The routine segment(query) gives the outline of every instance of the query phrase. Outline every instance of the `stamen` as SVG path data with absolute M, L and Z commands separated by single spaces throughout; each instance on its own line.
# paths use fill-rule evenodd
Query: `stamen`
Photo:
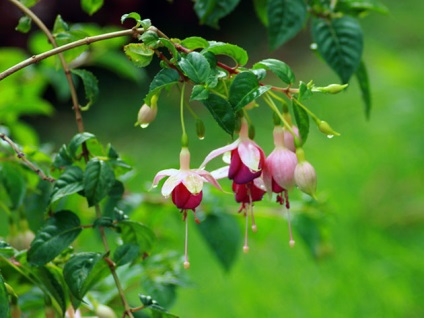
M 293 248 L 295 244 L 295 241 L 294 241 L 292 233 L 290 212 L 291 211 L 287 210 L 288 218 L 288 223 L 289 235 L 290 239 L 289 242 L 290 247 Z
M 284 194 L 286 205 L 287 210 L 291 209 L 290 208 L 290 204 L 289 202 L 288 191 L 286 190 L 284 190 Z
M 247 192 L 249 199 L 249 208 L 251 216 L 251 221 L 252 225 L 251 227 L 253 232 L 257 232 L 257 227 L 255 221 L 253 209 L 253 204 L 252 197 L 250 189 L 250 185 L 247 190 Z
M 184 254 L 185 259 L 184 264 L 183 263 L 185 269 L 188 269 L 190 266 L 190 264 L 188 260 L 188 221 L 186 215 L 187 217 L 187 212 L 186 210 L 182 211 L 184 212 L 185 230 L 185 256 Z
M 248 220 L 248 216 L 247 209 L 244 209 L 245 221 L 245 236 L 244 241 L 243 252 L 246 253 L 249 251 L 248 242 L 248 224 L 249 224 Z

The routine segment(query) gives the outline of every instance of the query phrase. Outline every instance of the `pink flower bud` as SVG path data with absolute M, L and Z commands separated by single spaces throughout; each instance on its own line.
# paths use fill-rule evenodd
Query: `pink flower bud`
M 147 128 L 150 123 L 154 120 L 157 114 L 157 108 L 156 104 L 151 105 L 153 106 L 148 106 L 147 104 L 143 104 L 138 113 L 138 115 L 137 124 L 141 126 L 143 128 Z
M 315 170 L 311 164 L 307 161 L 302 161 L 296 166 L 294 174 L 295 183 L 301 191 L 314 197 L 315 197 L 316 188 L 317 184 L 317 178 Z

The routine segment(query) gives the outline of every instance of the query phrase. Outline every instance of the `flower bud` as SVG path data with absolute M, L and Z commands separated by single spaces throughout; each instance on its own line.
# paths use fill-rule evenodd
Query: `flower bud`
M 314 90 L 315 91 L 332 94 L 336 94 L 344 90 L 348 85 L 349 84 L 342 84 L 344 85 L 338 84 L 331 84 L 325 87 L 315 87 Z
M 18 250 L 22 250 L 29 249 L 31 243 L 35 236 L 35 235 L 31 230 L 27 229 L 23 231 L 9 237 L 8 236 L 8 241 L 11 246 Z
M 203 140 L 205 137 L 205 127 L 203 121 L 201 119 L 197 118 L 196 121 L 196 130 L 197 136 L 199 140 Z
M 155 119 L 157 112 L 157 108 L 156 104 L 151 105 L 153 106 L 148 106 L 147 104 L 143 104 L 138 113 L 137 123 L 136 124 L 141 126 L 143 128 L 147 128 L 151 122 Z
M 329 124 L 325 121 L 319 121 L 318 123 L 318 127 L 320 131 L 327 135 L 328 138 L 332 138 L 334 136 L 340 136 L 340 133 L 337 132 L 332 129 Z
M 314 199 L 315 197 L 316 187 L 317 183 L 317 179 L 315 170 L 311 164 L 307 161 L 303 161 L 298 163 L 295 169 L 294 174 L 294 179 L 297 186 L 301 191 L 312 196 Z
M 95 312 L 97 317 L 100 318 L 117 318 L 117 316 L 113 310 L 109 307 L 105 305 L 99 304 L 101 305 L 98 305 Z

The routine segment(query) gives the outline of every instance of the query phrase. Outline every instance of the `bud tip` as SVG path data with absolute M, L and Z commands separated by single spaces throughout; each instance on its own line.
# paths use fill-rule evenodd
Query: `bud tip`
M 186 269 L 186 270 L 190 268 L 190 263 L 188 261 L 184 261 L 184 265 L 183 263 L 184 269 Z

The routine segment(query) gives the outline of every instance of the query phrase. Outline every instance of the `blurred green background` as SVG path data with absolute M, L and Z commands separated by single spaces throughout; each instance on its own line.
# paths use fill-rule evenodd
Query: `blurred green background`
M 256 203 L 258 232 L 250 236 L 250 253 L 240 253 L 230 273 L 224 272 L 198 231 L 194 222 L 190 226 L 190 257 L 192 266 L 189 271 L 190 285 L 178 290 L 178 298 L 171 311 L 184 318 L 253 317 L 424 317 L 424 130 L 424 92 L 422 88 L 424 64 L 424 26 L 421 20 L 423 5 L 421 0 L 401 1 L 384 1 L 390 11 L 389 15 L 371 14 L 362 21 L 365 37 L 364 59 L 367 64 L 371 83 L 373 106 L 370 121 L 365 119 L 358 86 L 354 80 L 346 92 L 333 96 L 317 96 L 307 103 L 310 108 L 342 134 L 339 138 L 328 139 L 313 126 L 305 149 L 307 157 L 318 173 L 318 196 L 323 202 L 328 239 L 323 258 L 314 258 L 297 231 L 293 232 L 298 245 L 293 249 L 289 249 L 287 223 L 282 214 L 267 213 L 272 202 Z M 120 153 L 136 168 L 128 186 L 132 192 L 149 190 L 151 180 L 158 170 L 178 166 L 180 126 L 176 114 L 178 108 L 177 95 L 170 94 L 160 99 L 158 119 L 146 129 L 135 128 L 136 115 L 155 69 L 151 67 L 144 74 L 146 81 L 136 84 L 99 69 L 92 70 L 100 77 L 101 98 L 90 111 L 84 114 L 86 129 L 95 134 L 104 142 L 111 141 Z M 250 65 L 260 59 L 271 57 L 282 59 L 291 66 L 298 80 L 308 81 L 312 79 L 318 85 L 325 85 L 339 80 L 308 48 L 310 41 L 306 32 L 277 51 L 269 53 L 264 32 L 253 15 L 240 8 L 222 22 L 220 31 L 208 31 L 209 39 L 228 41 L 241 46 L 250 51 Z M 42 141 L 54 142 L 56 147 L 67 142 L 76 131 L 72 113 L 68 109 L 57 112 L 52 118 L 31 119 L 40 132 Z M 197 166 L 209 151 L 227 143 L 229 139 L 212 121 L 208 112 L 195 105 L 195 109 L 206 122 L 206 138 L 202 142 L 195 140 L 193 120 L 187 119 L 191 135 L 192 165 Z M 272 149 L 272 120 L 270 111 L 263 105 L 255 111 L 256 140 L 268 154 Z M 184 227 L 177 210 L 169 213 L 173 237 L 169 245 L 182 252 Z M 205 33 L 205 26 L 198 29 L 178 30 L 180 37 Z M 228 193 L 224 200 L 227 209 L 236 213 L 237 207 Z M 173 27 L 161 29 L 173 38 Z M 159 190 L 152 190 L 149 195 L 159 195 Z M 239 215 L 240 229 L 244 220 Z M 163 221 L 159 226 L 170 226 Z M 155 26 L 161 22 L 153 20 Z

